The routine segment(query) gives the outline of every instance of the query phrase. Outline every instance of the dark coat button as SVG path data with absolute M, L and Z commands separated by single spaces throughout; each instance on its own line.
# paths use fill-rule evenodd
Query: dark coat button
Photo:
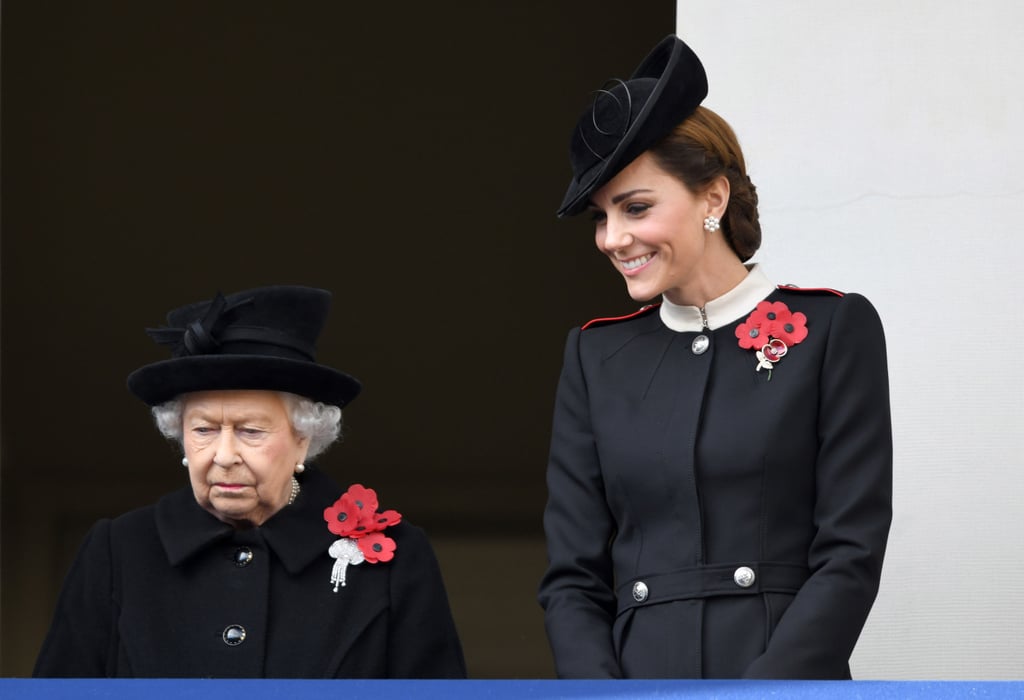
M 251 549 L 247 547 L 240 547 L 235 550 L 233 557 L 236 566 L 241 567 L 247 566 L 253 560 L 253 553 Z
M 246 637 L 246 630 L 240 625 L 230 625 L 225 628 L 222 634 L 222 638 L 225 643 L 230 646 L 236 646 L 242 643 Z

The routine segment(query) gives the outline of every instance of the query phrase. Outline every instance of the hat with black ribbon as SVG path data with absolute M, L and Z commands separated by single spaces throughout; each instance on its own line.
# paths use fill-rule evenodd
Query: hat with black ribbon
M 341 407 L 356 397 L 362 388 L 360 382 L 352 376 L 315 362 L 315 344 L 327 317 L 331 296 L 326 290 L 297 286 L 269 286 L 224 296 L 219 293 L 213 300 L 195 303 L 172 310 L 167 315 L 168 327 L 145 331 L 158 343 L 172 347 L 173 358 L 141 367 L 128 376 L 128 389 L 149 405 L 155 406 L 187 392 L 244 389 L 283 391 Z
M 570 139 L 570 156 L 573 178 L 557 214 L 560 218 L 577 214 L 587 207 L 591 194 L 605 184 L 636 158 L 669 134 L 674 127 L 695 111 L 707 94 L 707 78 L 702 64 L 694 52 L 678 37 L 671 35 L 660 42 L 640 64 L 628 81 L 612 79 L 595 93 L 595 98 L 579 119 Z

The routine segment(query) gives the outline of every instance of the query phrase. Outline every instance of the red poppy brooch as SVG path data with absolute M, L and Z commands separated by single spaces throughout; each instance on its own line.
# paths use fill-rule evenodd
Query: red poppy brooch
M 784 302 L 775 302 L 761 301 L 743 323 L 738 326 L 735 332 L 740 348 L 756 350 L 757 362 L 756 371 L 767 370 L 769 382 L 773 367 L 788 353 L 789 348 L 802 342 L 808 335 L 806 316 L 801 312 L 792 313 Z
M 333 505 L 324 509 L 324 519 L 330 532 L 341 537 L 330 546 L 328 552 L 335 560 L 331 576 L 334 592 L 338 591 L 339 586 L 345 586 L 347 566 L 365 562 L 372 564 L 389 561 L 393 558 L 396 547 L 394 540 L 383 534 L 383 529 L 401 522 L 401 514 L 394 510 L 378 511 L 378 500 L 375 491 L 355 483 Z

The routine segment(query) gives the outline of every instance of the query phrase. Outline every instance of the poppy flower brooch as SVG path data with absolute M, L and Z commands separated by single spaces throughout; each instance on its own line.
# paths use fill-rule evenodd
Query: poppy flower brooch
M 389 561 L 393 558 L 396 547 L 394 540 L 383 534 L 383 529 L 401 522 L 401 514 L 394 510 L 378 511 L 378 500 L 375 491 L 355 483 L 333 505 L 324 509 L 324 519 L 330 532 L 341 537 L 330 546 L 328 552 L 335 561 L 332 569 L 331 580 L 335 592 L 346 584 L 347 567 L 365 562 L 372 564 Z
M 770 382 L 773 368 L 788 352 L 789 348 L 802 342 L 808 335 L 806 316 L 801 312 L 792 313 L 784 302 L 761 301 L 747 319 L 737 327 L 735 332 L 740 347 L 744 349 L 755 349 L 758 362 L 755 371 L 766 370 Z

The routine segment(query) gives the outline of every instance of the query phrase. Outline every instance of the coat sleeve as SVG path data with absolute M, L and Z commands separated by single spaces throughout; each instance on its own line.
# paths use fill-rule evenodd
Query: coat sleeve
M 62 677 L 85 678 L 110 676 L 111 651 L 116 644 L 116 607 L 113 599 L 111 541 L 111 524 L 109 520 L 101 520 L 90 530 L 81 546 L 63 585 L 49 630 L 37 659 L 33 673 L 34 677 Z
M 403 524 L 404 534 L 395 554 L 396 569 L 391 577 L 391 609 L 389 617 L 387 664 L 389 678 L 423 679 L 440 678 L 465 678 L 467 674 L 462 650 L 439 566 L 425 533 L 418 528 Z
M 616 610 L 609 544 L 615 530 L 614 520 L 607 505 L 604 484 L 592 429 L 586 385 L 580 361 L 579 348 L 581 331 L 577 328 L 570 332 L 565 349 L 564 363 L 557 391 L 547 476 L 548 500 L 544 515 L 549 564 L 540 586 L 538 599 L 545 612 L 545 622 L 558 676 L 562 678 L 620 678 L 622 674 L 614 649 L 611 632 Z
M 748 667 L 745 678 L 838 678 L 848 674 L 848 661 L 877 593 L 891 517 L 892 465 L 892 442 L 885 344 L 881 323 L 872 305 L 860 295 L 848 294 L 842 299 L 832 321 L 820 377 L 819 442 L 816 470 L 815 534 L 807 557 L 811 574 L 780 621 L 765 652 Z

